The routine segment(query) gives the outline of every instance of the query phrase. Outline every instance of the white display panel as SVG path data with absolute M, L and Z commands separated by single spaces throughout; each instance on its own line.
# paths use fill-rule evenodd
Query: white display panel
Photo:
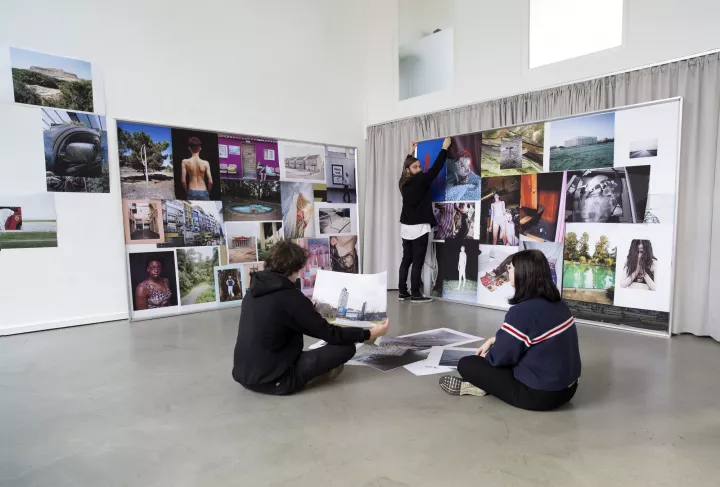
M 443 281 L 454 283 L 457 279 L 453 256 L 447 256 L 458 244 L 439 222 L 425 266 L 426 291 L 439 298 L 498 309 L 510 309 L 507 300 L 514 292 L 501 265 L 504 259 L 521 249 L 538 249 L 548 257 L 557 285 L 578 320 L 602 326 L 614 326 L 644 332 L 669 335 L 671 322 L 682 99 L 676 98 L 580 115 L 541 122 L 463 135 L 462 144 L 477 137 L 482 139 L 482 161 L 487 161 L 489 169 L 482 167 L 481 195 L 476 203 L 479 234 L 477 298 L 474 302 L 449 294 Z M 439 177 L 433 195 L 436 217 L 441 217 L 452 204 L 441 199 L 447 188 L 444 171 Z M 440 148 L 437 139 L 419 143 L 417 153 L 427 168 Z M 503 149 L 519 149 L 514 163 L 513 156 L 503 155 Z M 544 132 L 542 148 L 538 146 L 538 134 Z M 541 164 L 542 172 L 537 172 L 536 163 Z
M 336 269 L 346 272 L 359 272 L 356 167 L 357 149 L 203 130 L 147 124 L 142 122 L 118 121 L 120 176 L 126 244 L 126 266 L 129 284 L 127 292 L 131 319 L 138 320 L 240 305 L 250 286 L 251 273 L 264 269 L 263 262 L 273 245 L 284 238 L 300 238 L 298 243 L 312 251 L 311 260 L 301 272 L 301 290 L 310 295 L 318 269 Z M 210 200 L 182 200 L 177 196 L 203 197 Z

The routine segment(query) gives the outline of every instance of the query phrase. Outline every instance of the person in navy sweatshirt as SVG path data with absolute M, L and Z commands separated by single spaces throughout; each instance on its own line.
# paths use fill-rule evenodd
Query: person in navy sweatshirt
M 440 387 L 451 395 L 471 395 L 480 396 L 490 394 L 507 403 L 519 408 L 536 411 L 547 411 L 557 408 L 571 400 L 576 391 L 581 371 L 581 363 L 577 332 L 572 314 L 553 281 L 549 264 L 543 253 L 537 250 L 524 250 L 513 255 L 508 268 L 510 282 L 515 289 L 514 296 L 508 301 L 512 306 L 505 316 L 505 321 L 498 332 L 478 349 L 475 356 L 464 357 L 459 361 L 457 369 L 461 377 L 445 376 L 440 379 Z

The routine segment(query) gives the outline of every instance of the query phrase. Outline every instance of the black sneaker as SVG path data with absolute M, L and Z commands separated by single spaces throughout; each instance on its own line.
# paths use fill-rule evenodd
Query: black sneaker
M 422 295 L 416 296 L 411 296 L 411 299 L 410 297 L 412 303 L 428 303 L 433 301 L 433 297 L 427 297 L 421 294 Z
M 404 292 L 400 291 L 398 296 L 398 300 L 401 301 L 406 301 L 410 299 L 411 297 L 411 296 L 408 292 Z
M 439 384 L 442 389 L 449 394 L 455 396 L 465 395 L 480 396 L 485 396 L 486 392 L 468 382 L 464 381 L 459 377 L 447 375 L 440 378 Z

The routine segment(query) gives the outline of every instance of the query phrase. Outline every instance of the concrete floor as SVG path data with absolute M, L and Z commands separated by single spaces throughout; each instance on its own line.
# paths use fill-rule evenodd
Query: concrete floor
M 580 325 L 584 371 L 578 392 L 570 406 L 552 413 L 532 413 L 511 408 L 491 397 L 449 397 L 437 387 L 438 376 L 415 377 L 403 369 L 382 373 L 366 367 L 347 367 L 336 382 L 311 389 L 292 397 L 265 397 L 244 390 L 229 377 L 239 308 L 129 324 L 120 322 L 0 338 L 0 486 L 158 486 L 313 486 L 374 487 L 483 485 L 492 486 L 717 486 L 720 475 L 720 343 L 684 335 L 670 340 Z M 502 313 L 454 304 L 409 305 L 390 302 L 391 336 L 445 325 L 488 337 L 501 321 Z

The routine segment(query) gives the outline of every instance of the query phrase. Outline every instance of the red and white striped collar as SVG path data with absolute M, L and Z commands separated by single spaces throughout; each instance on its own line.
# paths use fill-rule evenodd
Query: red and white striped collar
M 526 346 L 530 347 L 531 346 L 558 335 L 571 327 L 574 323 L 574 317 L 570 317 L 569 319 L 534 339 L 531 338 L 508 323 L 504 323 L 501 328 L 515 338 L 523 342 Z

